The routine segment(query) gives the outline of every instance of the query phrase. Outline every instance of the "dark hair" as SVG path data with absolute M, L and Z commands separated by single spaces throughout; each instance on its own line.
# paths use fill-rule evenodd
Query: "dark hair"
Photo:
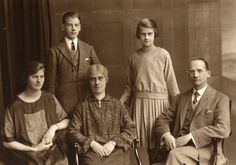
M 71 17 L 75 17 L 79 19 L 81 23 L 81 20 L 79 16 L 79 13 L 74 11 L 68 11 L 64 13 L 62 17 L 62 24 L 65 24 L 67 18 Z
M 103 75 L 108 81 L 108 69 L 104 66 L 100 64 L 92 64 L 94 65 L 90 65 L 87 70 L 87 77 L 89 78 L 94 72 L 98 72 L 102 74 L 103 74 Z
M 199 60 L 204 62 L 206 70 L 209 71 L 210 67 L 209 69 L 209 64 L 208 63 L 204 58 L 200 57 L 194 57 L 196 58 L 192 58 L 191 61 Z
M 158 28 L 157 30 L 157 25 L 155 21 L 149 18 L 145 18 L 141 19 L 137 26 L 136 33 L 136 38 L 139 39 L 140 39 L 140 35 L 141 27 L 144 27 L 153 29 L 155 35 L 155 39 L 157 39 L 159 35 Z
M 26 65 L 25 76 L 25 80 L 27 80 L 29 76 L 34 74 L 38 72 L 39 70 L 44 69 L 45 71 L 45 67 L 43 63 L 36 61 L 32 61 L 30 62 Z

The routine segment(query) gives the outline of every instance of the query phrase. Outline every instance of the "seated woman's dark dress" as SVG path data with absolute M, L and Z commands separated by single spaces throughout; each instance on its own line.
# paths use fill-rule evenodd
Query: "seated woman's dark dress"
M 3 137 L 5 142 L 9 142 L 16 141 L 32 147 L 40 143 L 44 135 L 50 126 L 67 117 L 67 115 L 55 97 L 52 95 L 43 91 L 40 97 L 37 101 L 30 103 L 24 102 L 21 98 L 17 97 L 13 104 L 7 109 L 5 117 L 5 124 L 3 130 Z M 62 141 L 55 135 L 53 142 L 53 146 L 49 150 L 37 152 L 31 151 L 23 151 L 8 149 L 6 150 L 8 157 L 12 161 L 8 164 L 24 164 L 32 165 L 30 164 L 41 165 L 57 165 L 59 164 L 64 165 L 68 165 L 68 160 L 64 150 Z

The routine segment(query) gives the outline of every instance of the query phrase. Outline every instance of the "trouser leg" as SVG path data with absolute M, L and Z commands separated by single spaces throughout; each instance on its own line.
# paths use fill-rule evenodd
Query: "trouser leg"
M 182 147 L 176 148 L 170 151 L 167 157 L 165 165 L 197 165 L 199 161 L 199 156 L 198 151 L 195 147 L 191 146 L 186 146 Z

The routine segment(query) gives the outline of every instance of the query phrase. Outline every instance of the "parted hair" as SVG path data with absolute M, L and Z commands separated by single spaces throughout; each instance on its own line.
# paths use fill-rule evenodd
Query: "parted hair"
M 101 73 L 108 81 L 108 69 L 104 66 L 100 64 L 92 64 L 94 65 L 90 65 L 87 70 L 87 77 L 89 78 L 93 73 L 97 72 Z
M 192 61 L 199 60 L 203 62 L 204 62 L 206 70 L 209 71 L 210 70 L 209 65 L 207 61 L 208 60 L 206 60 L 202 57 L 195 57 L 190 60 Z
M 81 20 L 79 16 L 79 13 L 74 11 L 68 11 L 64 13 L 62 17 L 62 24 L 65 24 L 67 18 L 71 17 L 75 17 L 76 18 L 77 17 L 80 21 L 81 23 Z
M 45 68 L 44 64 L 38 61 L 31 61 L 27 63 L 26 66 L 23 71 L 23 75 L 22 77 L 23 79 L 21 83 L 22 83 L 23 87 L 26 87 L 27 85 L 28 79 L 30 75 L 36 74 L 39 70 L 43 69 L 45 72 Z
M 153 29 L 155 35 L 155 39 L 157 39 L 159 35 L 159 33 L 156 22 L 153 20 L 149 18 L 144 18 L 142 19 L 141 19 L 137 26 L 136 33 L 136 38 L 139 39 L 140 39 L 140 35 L 141 27 L 149 28 Z
M 29 62 L 26 66 L 25 75 L 27 79 L 30 75 L 36 74 L 39 70 L 44 69 L 45 71 L 45 67 L 44 64 L 38 61 L 33 61 Z

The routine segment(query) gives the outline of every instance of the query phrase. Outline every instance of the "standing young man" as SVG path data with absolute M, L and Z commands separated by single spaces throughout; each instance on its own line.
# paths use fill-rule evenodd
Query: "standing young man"
M 55 95 L 65 110 L 69 114 L 73 110 L 77 103 L 79 101 L 84 99 L 88 92 L 89 88 L 85 78 L 85 74 L 88 66 L 92 64 L 99 63 L 99 60 L 92 46 L 80 40 L 78 36 L 81 30 L 81 21 L 78 13 L 73 11 L 65 12 L 62 18 L 62 29 L 64 33 L 65 37 L 60 41 L 58 45 L 50 49 L 48 57 L 46 60 L 46 90 Z

